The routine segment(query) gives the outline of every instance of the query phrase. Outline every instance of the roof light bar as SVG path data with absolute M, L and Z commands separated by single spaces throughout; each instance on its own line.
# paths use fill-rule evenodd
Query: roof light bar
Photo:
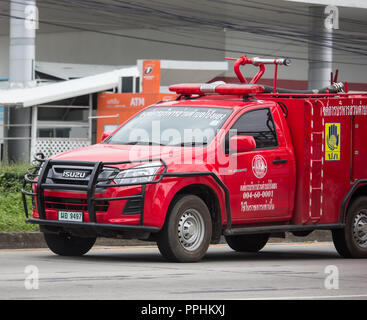
M 178 94 L 188 95 L 189 94 L 198 94 L 200 95 L 214 93 L 224 95 L 249 95 L 264 92 L 264 87 L 260 85 L 254 84 L 226 84 L 223 82 L 216 82 L 212 83 L 206 83 L 202 84 L 198 83 L 190 84 L 179 84 L 170 86 L 169 90 Z

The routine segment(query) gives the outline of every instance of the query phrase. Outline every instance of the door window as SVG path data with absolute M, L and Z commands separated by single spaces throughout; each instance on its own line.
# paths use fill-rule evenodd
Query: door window
M 244 113 L 235 123 L 230 131 L 230 136 L 237 135 L 246 135 L 253 136 L 255 140 L 256 144 L 256 149 L 274 148 L 278 146 L 278 142 L 273 118 L 270 109 L 266 108 L 251 111 Z

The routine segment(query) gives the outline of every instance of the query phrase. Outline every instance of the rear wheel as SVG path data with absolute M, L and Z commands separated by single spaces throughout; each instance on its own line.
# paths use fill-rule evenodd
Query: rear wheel
M 234 250 L 238 252 L 257 252 L 261 250 L 266 244 L 269 238 L 269 234 L 256 234 L 254 235 L 248 235 L 226 236 L 225 238 L 226 240 L 228 245 Z
M 63 256 L 79 256 L 83 255 L 89 251 L 93 246 L 97 238 L 85 238 L 72 236 L 70 235 L 62 234 L 44 233 L 44 237 L 47 244 L 50 250 L 56 254 Z
M 359 197 L 352 203 L 347 212 L 346 225 L 344 229 L 332 230 L 333 240 L 336 249 L 340 255 L 346 258 L 367 258 L 367 197 Z
M 205 203 L 199 197 L 192 195 L 184 195 L 177 199 L 171 210 L 167 215 L 165 225 L 158 235 L 157 241 L 158 247 L 161 253 L 167 260 L 177 262 L 194 262 L 200 260 L 205 254 L 208 248 L 210 242 L 212 231 L 212 226 L 210 213 Z

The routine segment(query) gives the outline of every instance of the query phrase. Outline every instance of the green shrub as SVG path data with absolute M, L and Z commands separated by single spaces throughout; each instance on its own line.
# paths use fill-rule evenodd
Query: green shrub
M 14 165 L 1 165 L 0 168 L 0 192 L 13 192 L 20 191 L 23 182 L 23 178 L 26 172 L 28 167 L 30 167 L 30 165 L 22 164 L 17 164 L 19 165 L 12 164 Z
M 12 165 L 1 165 L 0 168 L 0 232 L 15 231 L 30 231 L 38 230 L 38 226 L 26 224 L 24 220 L 25 219 L 24 208 L 22 200 L 21 191 L 24 175 L 30 165 L 22 164 L 14 164 Z M 30 213 L 31 211 L 31 202 L 28 196 L 28 207 Z

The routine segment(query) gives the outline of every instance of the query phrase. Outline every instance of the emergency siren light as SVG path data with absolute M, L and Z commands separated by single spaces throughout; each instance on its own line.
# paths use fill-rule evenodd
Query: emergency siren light
M 196 94 L 200 95 L 214 93 L 224 95 L 248 95 L 253 94 L 260 93 L 264 92 L 264 87 L 260 85 L 250 84 L 227 84 L 221 81 L 217 82 L 211 83 L 202 83 L 204 84 L 199 83 L 193 84 L 179 84 L 170 86 L 169 90 L 183 95 Z

